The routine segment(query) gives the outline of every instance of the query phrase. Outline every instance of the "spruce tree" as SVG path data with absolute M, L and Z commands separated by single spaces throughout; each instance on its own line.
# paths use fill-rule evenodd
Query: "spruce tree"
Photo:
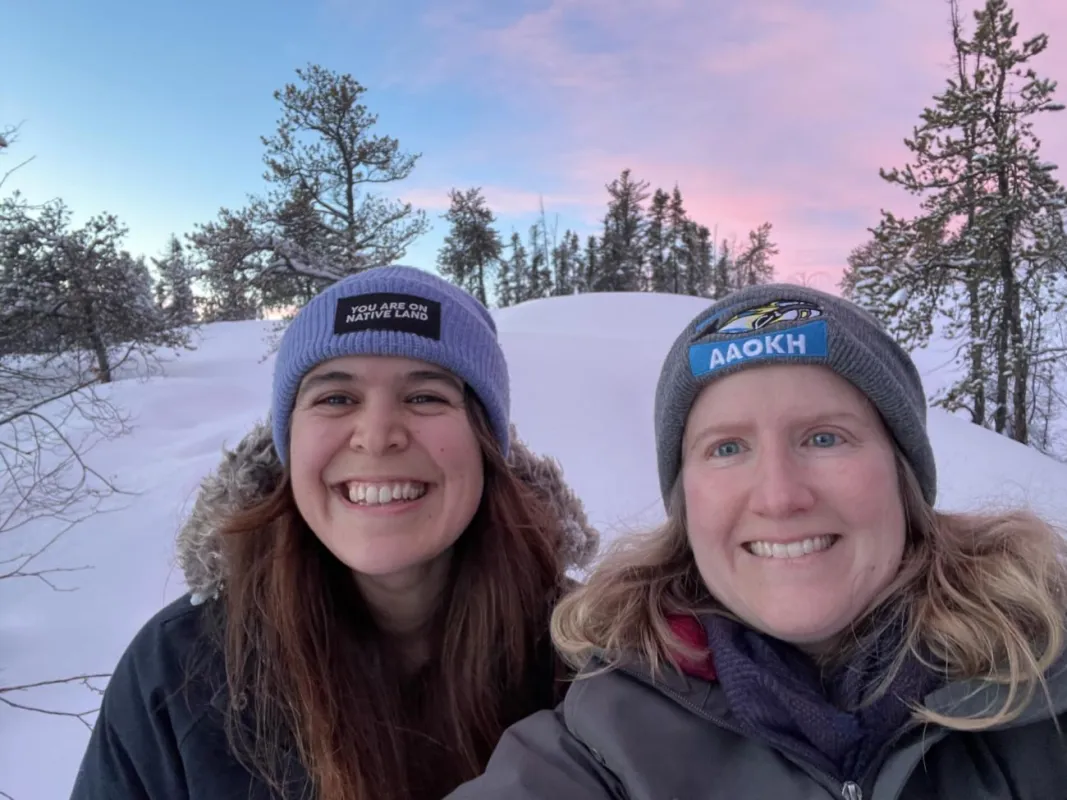
M 657 189 L 652 198 L 648 213 L 645 248 L 648 265 L 648 279 L 650 291 L 666 293 L 676 292 L 676 281 L 672 281 L 668 272 L 667 219 L 667 212 L 670 196 L 661 189 Z
M 685 265 L 684 277 L 685 293 L 694 296 L 706 296 L 711 284 L 711 254 L 712 248 L 709 228 L 689 220 L 685 227 L 683 238 L 684 247 L 681 258 Z
M 730 244 L 724 238 L 714 254 L 711 283 L 708 294 L 714 299 L 721 299 L 736 289 L 733 251 Z
M 689 293 L 688 288 L 692 282 L 687 277 L 691 248 L 688 240 L 690 223 L 680 189 L 676 183 L 672 191 L 667 211 L 667 225 L 665 238 L 666 258 L 665 271 L 668 289 L 672 293 Z
M 598 274 L 600 270 L 600 244 L 597 236 L 589 235 L 586 240 L 580 273 L 580 277 L 576 284 L 577 292 L 589 292 L 596 291 L 594 287 L 598 280 Z
M 931 320 L 939 317 L 950 337 L 961 341 L 962 379 L 934 402 L 952 409 L 968 409 L 973 421 L 1027 443 L 1032 404 L 1029 396 L 1035 355 L 1045 344 L 1027 338 L 1027 318 L 1032 312 L 1033 288 L 1059 267 L 1043 255 L 1062 234 L 1066 193 L 1040 155 L 1040 143 L 1032 129 L 1036 116 L 1064 109 L 1052 99 L 1056 83 L 1039 77 L 1031 62 L 1049 46 L 1045 33 L 1017 43 L 1018 27 L 1005 0 L 989 0 L 974 14 L 975 28 L 969 39 L 962 34 L 957 3 L 952 0 L 952 38 L 955 60 L 954 72 L 906 143 L 914 160 L 901 169 L 880 170 L 882 178 L 921 198 L 921 214 L 909 220 L 885 211 L 868 248 L 856 256 L 845 283 L 856 299 L 881 316 L 907 347 L 922 346 L 932 333 Z
M 756 229 L 749 232 L 749 241 L 737 256 L 735 266 L 738 288 L 772 282 L 774 275 L 773 257 L 779 253 L 777 247 L 770 239 L 772 224 L 766 221 Z
M 509 243 L 510 255 L 501 266 L 497 287 L 497 292 L 499 303 L 502 307 L 517 304 L 530 299 L 530 272 L 527 251 L 518 232 L 513 232 Z
M 163 314 L 167 324 L 178 327 L 193 325 L 197 320 L 196 300 L 193 291 L 194 271 L 179 239 L 173 234 L 168 243 L 165 254 L 162 259 L 153 259 L 159 277 L 156 283 L 156 303 Z
M 648 182 L 633 180 L 630 169 L 624 169 L 620 176 L 607 186 L 610 199 L 605 217 L 597 270 L 593 278 L 592 291 L 640 291 L 645 289 L 642 278 L 644 259 L 643 243 L 644 233 L 643 204 L 648 197 Z
M 548 233 L 544 222 L 540 221 L 530 227 L 528 241 L 529 245 L 528 254 L 527 278 L 525 285 L 523 300 L 530 300 L 549 296 L 552 292 L 553 283 L 551 245 L 548 239 Z
M 553 251 L 553 285 L 552 294 L 559 296 L 573 294 L 578 290 L 580 280 L 581 262 L 581 244 L 577 233 L 567 230 L 564 234 L 561 242 Z
M 499 234 L 494 228 L 495 218 L 479 188 L 472 188 L 463 192 L 453 189 L 450 193 L 451 207 L 444 217 L 451 227 L 437 258 L 438 269 L 442 275 L 476 296 L 484 304 L 488 303 L 487 286 L 500 261 L 503 247 Z

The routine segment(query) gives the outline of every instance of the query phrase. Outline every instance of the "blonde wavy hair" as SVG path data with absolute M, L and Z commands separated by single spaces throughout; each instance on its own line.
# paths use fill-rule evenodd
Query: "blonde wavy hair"
M 848 659 L 876 635 L 875 620 L 905 620 L 905 631 L 900 651 L 867 699 L 884 692 L 910 653 L 951 680 L 982 679 L 1010 687 L 1002 706 L 979 717 L 952 717 L 917 705 L 914 718 L 959 730 L 982 730 L 1017 718 L 1039 687 L 1049 696 L 1044 676 L 1064 650 L 1067 615 L 1067 542 L 1050 524 L 1023 510 L 993 514 L 940 513 L 925 502 L 914 471 L 898 450 L 896 462 L 908 533 L 902 565 L 895 579 L 868 607 L 834 651 L 835 662 Z M 559 652 L 575 669 L 584 670 L 595 655 L 605 666 L 581 673 L 583 678 L 613 668 L 634 654 L 649 663 L 655 675 L 666 663 L 679 669 L 679 659 L 704 656 L 673 635 L 668 617 L 725 611 L 711 596 L 698 571 L 686 534 L 684 498 L 679 478 L 671 496 L 669 519 L 652 532 L 619 538 L 582 585 L 560 601 L 552 617 L 552 638 Z

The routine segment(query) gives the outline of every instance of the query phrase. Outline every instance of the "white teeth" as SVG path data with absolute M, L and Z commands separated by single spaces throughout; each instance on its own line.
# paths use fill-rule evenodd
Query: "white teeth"
M 405 483 L 384 484 L 348 483 L 347 490 L 349 501 L 356 504 L 375 505 L 385 504 L 401 500 L 412 500 L 421 497 L 427 490 L 426 484 L 415 482 L 403 482 Z
M 788 559 L 799 557 L 828 549 L 836 541 L 836 537 L 832 535 L 823 535 L 785 544 L 760 541 L 755 541 L 747 544 L 746 548 L 751 554 L 763 558 Z

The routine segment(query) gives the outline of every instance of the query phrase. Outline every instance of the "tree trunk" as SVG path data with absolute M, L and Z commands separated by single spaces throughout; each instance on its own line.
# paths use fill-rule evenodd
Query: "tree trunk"
M 1008 374 L 1008 358 L 1009 338 L 1007 330 L 1008 321 L 1003 312 L 998 323 L 995 343 L 996 351 L 996 383 L 995 406 L 993 417 L 994 429 L 997 433 L 1004 433 L 1007 422 Z
M 986 421 L 986 402 L 984 366 L 984 333 L 981 326 L 982 310 L 980 304 L 978 277 L 972 273 L 967 281 L 969 321 L 971 338 L 970 347 L 970 371 L 969 382 L 973 393 L 972 422 L 977 425 L 984 426 Z
M 109 357 L 108 349 L 99 330 L 91 298 L 84 297 L 82 304 L 85 321 L 85 334 L 95 357 L 97 365 L 96 370 L 98 379 L 102 383 L 112 383 L 112 370 Z
M 1021 313 L 1020 290 L 1012 274 L 1013 302 L 1012 326 L 1010 330 L 1012 343 L 1014 391 L 1013 396 L 1013 439 L 1024 444 L 1029 444 L 1029 418 L 1028 397 L 1030 362 L 1030 354 L 1025 345 Z

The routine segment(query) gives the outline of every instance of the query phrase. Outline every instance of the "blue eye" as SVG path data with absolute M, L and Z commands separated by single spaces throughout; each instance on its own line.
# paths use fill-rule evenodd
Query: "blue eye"
M 741 447 L 739 443 L 735 441 L 728 441 L 720 444 L 713 448 L 712 454 L 716 457 L 727 457 L 739 454 L 741 451 Z
M 810 440 L 815 447 L 824 448 L 832 447 L 838 443 L 840 438 L 837 434 L 830 432 L 821 432 L 813 435 Z

